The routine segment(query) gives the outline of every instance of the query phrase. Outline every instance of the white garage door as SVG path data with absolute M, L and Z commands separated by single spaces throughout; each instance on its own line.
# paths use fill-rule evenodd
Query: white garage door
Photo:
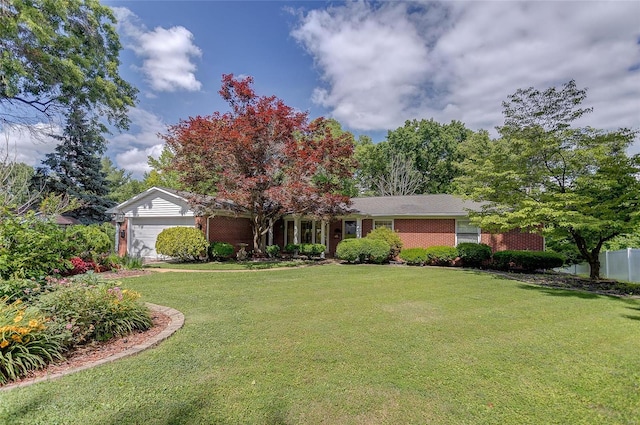
M 137 217 L 130 219 L 130 241 L 128 249 L 130 255 L 135 256 L 154 258 L 160 257 L 155 250 L 155 244 L 158 234 L 163 230 L 170 227 L 184 226 L 187 227 L 194 227 L 195 223 L 194 217 L 164 217 L 142 218 Z

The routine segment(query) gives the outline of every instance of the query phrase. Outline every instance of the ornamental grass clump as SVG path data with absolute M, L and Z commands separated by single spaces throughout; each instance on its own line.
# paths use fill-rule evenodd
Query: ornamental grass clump
M 134 331 L 143 331 L 149 329 L 153 324 L 147 307 L 139 301 L 140 293 L 120 288 L 116 282 L 105 282 L 88 275 L 86 278 L 74 281 L 38 298 L 37 303 L 38 307 L 52 319 L 52 327 L 59 333 L 64 336 L 63 343 L 66 349 L 95 340 L 102 341 L 108 340 L 113 337 L 126 335 Z
M 31 371 L 39 369 L 53 361 L 62 359 L 62 337 L 51 332 L 48 325 L 47 320 L 40 310 L 34 307 L 28 307 L 19 300 L 9 304 L 4 301 L 0 301 L 0 385 L 24 376 Z

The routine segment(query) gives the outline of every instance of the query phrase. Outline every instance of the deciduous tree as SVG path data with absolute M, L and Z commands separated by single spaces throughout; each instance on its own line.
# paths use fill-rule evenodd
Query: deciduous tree
M 327 217 L 340 211 L 349 200 L 341 191 L 345 179 L 351 177 L 355 164 L 352 157 L 354 140 L 346 133 L 336 136 L 327 121 L 321 118 L 309 122 L 307 113 L 297 111 L 274 96 L 258 96 L 252 88 L 253 78 L 236 79 L 233 75 L 223 75 L 220 93 L 232 109 L 226 113 L 217 112 L 210 116 L 190 118 L 170 127 L 164 138 L 174 154 L 173 166 L 188 189 L 201 194 L 216 194 L 216 199 L 229 201 L 223 206 L 250 214 L 253 233 L 253 249 L 258 254 L 264 252 L 264 237 L 275 220 L 287 213 L 296 213 L 319 217 Z M 219 208 L 221 204 L 214 202 L 204 206 L 210 208 Z
M 118 128 L 127 128 L 129 121 L 127 109 L 134 105 L 137 90 L 120 77 L 118 70 L 121 45 L 114 27 L 115 19 L 110 8 L 102 5 L 96 0 L 12 0 L 0 2 L 0 120 L 6 123 L 17 122 L 29 124 L 64 112 L 72 104 L 79 105 L 94 113 L 105 116 Z
M 532 87 L 516 91 L 504 104 L 505 125 L 499 128 L 501 138 L 491 141 L 486 133 L 477 135 L 462 145 L 466 158 L 461 168 L 465 174 L 456 181 L 460 191 L 475 200 L 486 202 L 482 212 L 473 215 L 481 227 L 503 231 L 516 228 L 542 232 L 558 239 L 567 238 L 573 242 L 581 255 L 591 266 L 590 276 L 595 279 L 600 277 L 599 253 L 604 243 L 619 235 L 632 232 L 640 221 L 640 155 L 628 156 L 625 151 L 633 141 L 637 133 L 627 129 L 607 131 L 571 126 L 575 120 L 591 111 L 580 107 L 586 96 L 586 90 L 578 89 L 574 81 L 570 81 L 560 89 L 553 87 L 541 92 Z

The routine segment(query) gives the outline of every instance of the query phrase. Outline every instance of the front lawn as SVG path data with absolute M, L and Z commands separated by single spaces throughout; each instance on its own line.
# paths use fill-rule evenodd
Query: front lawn
M 609 297 L 581 292 L 533 286 L 487 274 L 455 269 L 329 265 L 260 273 L 161 273 L 126 280 L 125 285 L 142 293 L 146 301 L 177 308 L 186 315 L 185 327 L 159 346 L 137 356 L 53 381 L 0 393 L 0 418 L 6 424 L 129 424 L 492 424 L 638 424 L 640 407 L 640 300 Z
M 162 262 L 145 264 L 144 268 L 152 269 L 156 268 L 163 269 L 186 270 L 216 271 L 233 270 L 260 270 L 278 268 L 286 268 L 297 267 L 305 265 L 317 264 L 317 261 L 306 261 L 297 259 L 295 260 L 263 261 L 238 261 L 232 260 L 224 262 L 193 262 L 189 263 L 181 262 Z

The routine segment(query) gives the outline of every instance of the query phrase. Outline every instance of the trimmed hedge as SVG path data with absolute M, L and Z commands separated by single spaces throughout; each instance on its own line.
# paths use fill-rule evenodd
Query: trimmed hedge
M 401 251 L 398 257 L 410 265 L 424 265 L 427 260 L 427 250 L 424 248 L 410 248 Z
M 326 251 L 326 246 L 323 244 L 300 244 L 299 247 L 299 253 L 303 255 L 312 256 L 318 256 L 322 254 L 322 253 Z
M 489 262 L 492 256 L 492 250 L 490 246 L 482 243 L 477 243 L 464 242 L 457 245 L 458 256 L 462 261 L 463 266 L 468 267 L 473 267 L 477 268 L 481 267 Z
M 279 256 L 280 250 L 280 246 L 278 245 L 269 245 L 267 246 L 266 246 L 265 250 L 269 258 L 275 258 Z
M 199 260 L 201 256 L 207 253 L 209 245 L 201 231 L 193 227 L 174 227 L 165 229 L 158 235 L 155 246 L 157 252 L 164 255 L 175 258 L 181 261 L 192 261 Z
M 428 264 L 432 265 L 443 266 L 450 266 L 457 257 L 457 252 L 456 248 L 447 246 L 434 246 L 426 248 L 427 260 Z
M 389 254 L 389 246 L 385 241 L 373 239 L 361 238 L 357 239 L 347 239 L 339 243 L 336 249 L 336 257 L 350 263 L 361 263 L 370 262 L 380 264 L 388 260 Z
M 530 272 L 540 269 L 550 269 L 563 266 L 565 260 L 563 256 L 554 252 L 534 251 L 520 251 L 511 250 L 507 251 L 498 251 L 493 254 L 493 258 L 492 267 L 501 270 L 518 270 Z

